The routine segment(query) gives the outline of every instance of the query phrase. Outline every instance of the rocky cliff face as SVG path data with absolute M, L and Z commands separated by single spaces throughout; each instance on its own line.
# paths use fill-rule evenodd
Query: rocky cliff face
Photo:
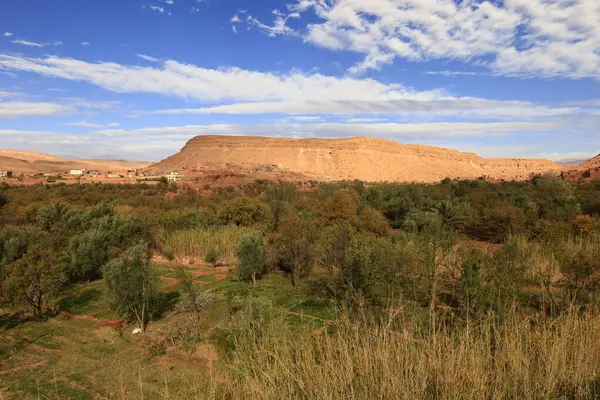
M 262 165 L 275 165 L 279 168 L 303 174 L 314 179 L 323 180 L 401 181 L 434 182 L 446 177 L 475 178 L 483 176 L 500 179 L 526 179 L 533 173 L 560 171 L 560 166 L 548 160 L 526 159 L 484 159 L 472 153 L 464 153 L 453 150 L 423 145 L 406 145 L 393 141 L 368 137 L 359 137 L 344 139 L 300 139 L 230 136 L 197 136 L 189 141 L 180 152 L 154 165 L 153 168 L 161 170 L 186 168 L 193 169 L 203 166 L 217 167 L 227 164 L 251 167 Z

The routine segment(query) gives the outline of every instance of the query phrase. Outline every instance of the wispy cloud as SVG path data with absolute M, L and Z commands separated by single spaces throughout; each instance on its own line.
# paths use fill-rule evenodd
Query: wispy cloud
M 91 123 L 84 121 L 78 121 L 74 122 L 66 123 L 66 125 L 79 127 L 90 128 L 102 128 L 117 127 L 120 125 L 117 123 L 101 124 Z
M 12 40 L 11 43 L 22 45 L 30 47 L 39 47 L 56 46 L 60 46 L 63 44 L 62 41 L 48 42 L 33 42 L 25 40 Z
M 291 116 L 286 118 L 287 121 L 307 122 L 315 122 L 322 121 L 324 117 L 320 116 Z
M 282 74 L 254 71 L 237 68 L 226 68 L 210 69 L 182 63 L 172 60 L 163 61 L 159 66 L 146 67 L 106 62 L 92 63 L 75 59 L 52 56 L 42 58 L 24 57 L 4 54 L 0 54 L 0 67 L 10 71 L 21 71 L 35 73 L 43 76 L 90 83 L 111 91 L 118 92 L 156 93 L 208 102 L 229 101 L 298 101 L 362 99 L 381 100 L 408 99 L 434 99 L 440 97 L 440 91 L 427 91 L 419 92 L 406 88 L 400 84 L 385 84 L 372 79 L 328 76 L 316 73 L 308 74 L 298 71 Z
M 3 90 L 1 87 L 0 90 L 0 101 L 4 98 L 26 97 L 27 97 L 31 96 L 30 95 L 20 92 L 16 92 L 8 90 Z
M 65 97 L 59 99 L 71 106 L 81 108 L 94 109 L 98 109 L 107 110 L 115 108 L 123 104 L 119 101 L 112 101 L 92 100 L 88 100 L 83 98 L 73 97 Z
M 480 72 L 470 71 L 455 71 L 442 70 L 438 71 L 426 71 L 425 73 L 429 75 L 439 75 L 451 77 L 452 76 L 484 76 L 488 77 L 493 76 L 499 76 L 499 74 L 493 73 Z
M 3 36 L 8 37 L 12 37 L 13 35 L 13 33 L 11 32 L 4 32 Z
M 84 42 L 79 43 L 83 46 L 88 46 L 91 44 L 89 43 L 84 41 Z
M 54 116 L 68 113 L 74 111 L 73 107 L 55 103 L 43 102 L 0 102 L 0 119 L 8 119 L 24 117 L 31 117 Z
M 147 61 L 154 62 L 158 62 L 159 60 L 157 58 L 150 56 L 142 54 L 136 54 L 136 56 Z
M 160 13 L 164 13 L 165 11 L 164 7 L 160 6 L 156 6 L 152 5 L 148 7 L 153 11 L 158 11 Z

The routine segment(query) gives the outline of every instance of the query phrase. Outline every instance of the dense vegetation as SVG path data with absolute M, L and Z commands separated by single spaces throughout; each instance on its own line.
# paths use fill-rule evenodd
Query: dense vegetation
M 138 340 L 117 328 L 121 355 L 142 360 L 136 376 L 81 379 L 80 385 L 110 398 L 145 397 L 152 398 L 487 398 L 587 398 L 600 395 L 599 307 L 600 301 L 600 181 L 570 184 L 551 176 L 537 176 L 529 182 L 490 183 L 484 180 L 444 180 L 437 184 L 408 184 L 348 182 L 316 185 L 312 191 L 299 191 L 296 185 L 259 182 L 242 187 L 200 191 L 167 183 L 126 185 L 96 184 L 21 186 L 0 185 L 0 300 L 3 308 L 0 335 L 13 338 L 0 342 L 0 354 L 19 359 L 21 343 L 11 343 L 17 333 L 43 331 L 75 323 L 70 318 L 99 306 L 98 318 L 108 321 L 122 319 L 143 331 Z M 186 359 L 213 348 L 219 355 L 203 356 L 192 372 L 176 369 L 163 377 L 152 377 L 153 366 L 165 355 L 179 354 Z M 35 390 L 17 379 L 9 382 L 14 398 L 46 390 L 38 378 Z M 58 389 L 56 375 L 44 397 L 69 397 L 73 386 Z M 78 353 L 79 362 L 103 355 Z M 73 382 L 76 374 L 64 369 L 64 380 Z

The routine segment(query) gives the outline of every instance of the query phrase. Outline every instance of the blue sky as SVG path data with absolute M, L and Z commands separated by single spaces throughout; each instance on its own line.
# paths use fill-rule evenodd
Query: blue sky
M 157 161 L 179 150 L 191 137 L 201 134 L 219 134 L 333 138 L 364 135 L 471 151 L 487 157 L 585 158 L 600 154 L 600 0 L 290 0 L 286 1 L 194 0 L 22 0 L 3 4 L 0 16 L 0 148 L 24 149 L 85 158 L 122 158 Z

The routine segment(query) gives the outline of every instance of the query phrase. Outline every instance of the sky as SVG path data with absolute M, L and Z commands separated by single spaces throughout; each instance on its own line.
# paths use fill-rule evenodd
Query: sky
M 21 0 L 2 3 L 0 14 L 0 148 L 28 150 L 75 158 L 102 158 L 158 161 L 178 151 L 192 136 L 207 134 L 250 135 L 296 138 L 370 136 L 408 143 L 426 144 L 473 152 L 485 157 L 531 157 L 557 160 L 592 157 L 600 153 L 600 1 L 594 0 L 58 0 Z

